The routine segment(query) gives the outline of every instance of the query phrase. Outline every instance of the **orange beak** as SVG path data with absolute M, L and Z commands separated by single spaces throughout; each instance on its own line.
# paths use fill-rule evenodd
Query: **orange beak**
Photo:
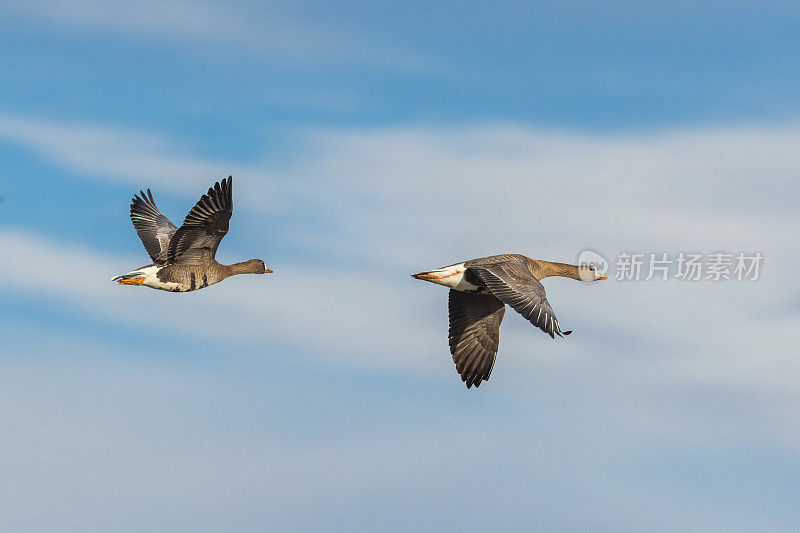
M 265 273 L 273 273 L 273 270 L 267 267 L 265 267 Z
M 606 275 L 600 275 L 598 278 L 598 280 L 607 280 L 608 278 L 608 276 Z
M 140 285 L 144 282 L 144 278 L 131 278 L 129 279 L 122 279 L 118 280 L 118 283 L 122 284 L 135 285 Z

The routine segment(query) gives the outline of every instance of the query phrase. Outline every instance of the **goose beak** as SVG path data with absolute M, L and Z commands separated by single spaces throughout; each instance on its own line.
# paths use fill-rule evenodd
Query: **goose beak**
M 142 285 L 145 279 L 145 278 L 141 277 L 139 278 L 133 278 L 121 279 L 117 280 L 118 284 L 137 285 Z
M 597 279 L 600 280 L 607 280 L 608 278 L 608 276 L 606 275 L 599 275 Z
M 273 273 L 273 270 L 267 267 L 265 267 L 265 272 L 263 273 Z

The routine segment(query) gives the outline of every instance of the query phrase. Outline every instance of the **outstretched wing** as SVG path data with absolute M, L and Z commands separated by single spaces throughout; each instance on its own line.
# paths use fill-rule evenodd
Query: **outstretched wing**
M 553 338 L 557 335 L 569 335 L 571 331 L 563 332 L 547 299 L 544 287 L 532 274 L 523 262 L 514 260 L 482 266 L 470 266 L 469 269 L 480 278 L 492 294 L 502 302 L 510 306 L 533 324 Z
M 218 247 L 223 237 L 227 234 L 232 213 L 232 177 L 228 178 L 217 183 L 199 200 L 186 217 L 182 225 L 175 233 L 170 242 L 166 262 L 170 264 L 174 263 L 191 265 L 204 264 L 214 259 Z
M 137 233 L 153 262 L 163 261 L 166 257 L 170 240 L 177 230 L 176 226 L 162 214 L 155 204 L 151 192 L 148 188 L 146 193 L 142 191 L 132 199 L 132 203 L 130 207 L 130 218 Z
M 499 341 L 499 327 L 505 311 L 505 305 L 495 296 L 451 290 L 449 292 L 448 308 L 449 312 L 449 343 L 452 357 L 461 378 L 469 388 L 474 384 L 477 388 L 482 381 L 489 379 L 497 353 Z

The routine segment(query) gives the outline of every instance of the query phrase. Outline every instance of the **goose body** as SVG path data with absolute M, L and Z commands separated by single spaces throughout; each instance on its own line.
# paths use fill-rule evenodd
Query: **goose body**
M 234 274 L 228 271 L 230 266 L 216 263 L 207 265 L 168 265 L 150 264 L 120 276 L 116 276 L 111 280 L 124 284 L 139 285 L 172 292 L 188 292 L 204 288 L 217 283 Z M 256 263 L 253 267 L 253 271 L 248 273 L 266 273 L 272 271 Z M 264 268 L 264 272 L 257 271 Z
M 567 335 L 572 331 L 563 331 L 548 300 L 540 280 L 552 276 L 567 277 L 582 281 L 594 281 L 608 278 L 588 266 L 578 266 L 532 259 L 518 254 L 502 254 L 462 262 L 412 275 L 414 278 L 445 286 L 450 289 L 448 301 L 449 317 L 449 342 L 451 354 L 457 370 L 468 388 L 489 379 L 495 361 L 499 343 L 499 327 L 505 312 L 505 304 L 509 306 L 551 337 Z
M 152 263 L 125 274 L 113 277 L 112 281 L 128 285 L 140 285 L 156 289 L 174 292 L 188 292 L 204 288 L 219 282 L 233 275 L 248 273 L 260 274 L 273 272 L 259 258 L 224 266 L 215 260 L 216 251 L 222 239 L 227 233 L 232 212 L 232 178 L 228 177 L 210 188 L 189 213 L 180 228 L 171 223 L 158 209 L 149 190 L 134 196 L 130 209 L 131 220 L 145 248 L 151 257 Z

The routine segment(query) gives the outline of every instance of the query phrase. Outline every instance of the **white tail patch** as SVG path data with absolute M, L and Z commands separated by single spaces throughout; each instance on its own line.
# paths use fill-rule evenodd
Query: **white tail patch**
M 157 273 L 161 267 L 157 265 L 149 265 L 120 276 L 115 276 L 111 281 L 117 281 L 122 278 L 131 276 L 144 278 L 144 280 L 141 285 L 157 289 L 172 291 L 179 289 L 180 287 L 178 283 L 168 282 L 163 282 L 158 279 Z

